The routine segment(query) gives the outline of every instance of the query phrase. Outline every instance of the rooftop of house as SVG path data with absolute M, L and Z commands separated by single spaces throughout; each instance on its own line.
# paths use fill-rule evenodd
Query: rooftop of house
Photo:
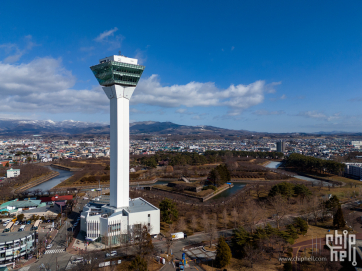
M 18 240 L 32 235 L 35 233 L 32 231 L 22 231 L 20 232 L 16 232 L 0 233 L 0 245 L 5 243 L 10 242 L 14 240 Z

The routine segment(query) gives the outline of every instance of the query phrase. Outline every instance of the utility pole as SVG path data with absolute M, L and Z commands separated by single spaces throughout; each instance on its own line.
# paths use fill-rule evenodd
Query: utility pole
M 68 242 L 67 233 L 68 225 L 68 221 L 66 221 L 66 231 L 65 236 L 67 244 L 66 248 L 67 247 L 68 249 Z

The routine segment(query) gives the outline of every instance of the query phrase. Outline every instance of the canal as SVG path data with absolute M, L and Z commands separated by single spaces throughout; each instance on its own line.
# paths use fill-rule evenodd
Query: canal
M 59 175 L 45 182 L 38 185 L 27 190 L 29 192 L 40 189 L 41 190 L 44 192 L 49 190 L 70 177 L 75 173 L 73 172 L 64 170 L 53 168 L 49 166 L 45 166 L 47 167 L 51 170 L 59 172 Z

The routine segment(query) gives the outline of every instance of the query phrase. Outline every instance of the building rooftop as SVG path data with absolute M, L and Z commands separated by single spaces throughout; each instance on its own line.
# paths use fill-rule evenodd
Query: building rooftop
M 0 233 L 0 244 L 5 244 L 3 243 L 9 242 L 14 240 L 23 238 L 31 235 L 35 233 L 32 231 L 22 231 L 20 232 L 14 232 L 4 233 Z
M 132 213 L 151 211 L 153 211 L 159 209 L 148 202 L 141 198 L 134 198 L 136 199 L 131 199 L 129 202 L 129 207 L 125 208 L 126 211 Z
M 124 208 L 121 209 L 123 209 L 127 212 L 132 213 L 142 212 L 149 211 L 157 210 L 158 208 L 141 198 L 137 198 L 133 199 L 129 199 L 129 206 Z M 109 205 L 110 200 L 110 196 L 108 195 L 103 195 L 97 199 L 100 199 L 98 200 L 91 200 L 90 204 L 94 206 L 100 207 L 108 204 Z
M 15 201 L 10 204 L 9 205 L 9 206 L 19 208 L 36 207 L 40 205 L 41 204 L 41 200 L 26 200 L 22 201 Z

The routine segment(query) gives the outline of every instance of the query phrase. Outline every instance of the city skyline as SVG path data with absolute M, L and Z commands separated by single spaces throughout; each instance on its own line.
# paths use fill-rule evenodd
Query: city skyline
M 167 3 L 161 2 L 156 4 L 143 1 L 122 4 L 104 1 L 103 6 L 113 8 L 100 10 L 95 1 L 87 1 L 87 6 L 82 2 L 73 3 L 71 8 L 50 3 L 46 6 L 24 3 L 20 9 L 9 2 L 3 4 L 0 44 L 0 91 L 3 103 L 0 112 L 0 118 L 53 120 L 58 121 L 71 119 L 92 122 L 109 122 L 108 100 L 88 69 L 94 60 L 119 53 L 139 59 L 141 64 L 147 67 L 130 104 L 130 121 L 167 121 L 187 125 L 209 125 L 230 129 L 263 132 L 280 132 L 361 131 L 361 70 L 362 20 L 359 15 L 362 3 L 353 0 L 349 6 L 333 2 L 279 2 L 257 1 L 250 3 L 233 2 L 223 3 L 215 2 L 204 5 L 200 2 Z M 17 17 L 5 11 L 17 9 Z M 110 13 L 107 20 L 98 20 L 106 13 Z

